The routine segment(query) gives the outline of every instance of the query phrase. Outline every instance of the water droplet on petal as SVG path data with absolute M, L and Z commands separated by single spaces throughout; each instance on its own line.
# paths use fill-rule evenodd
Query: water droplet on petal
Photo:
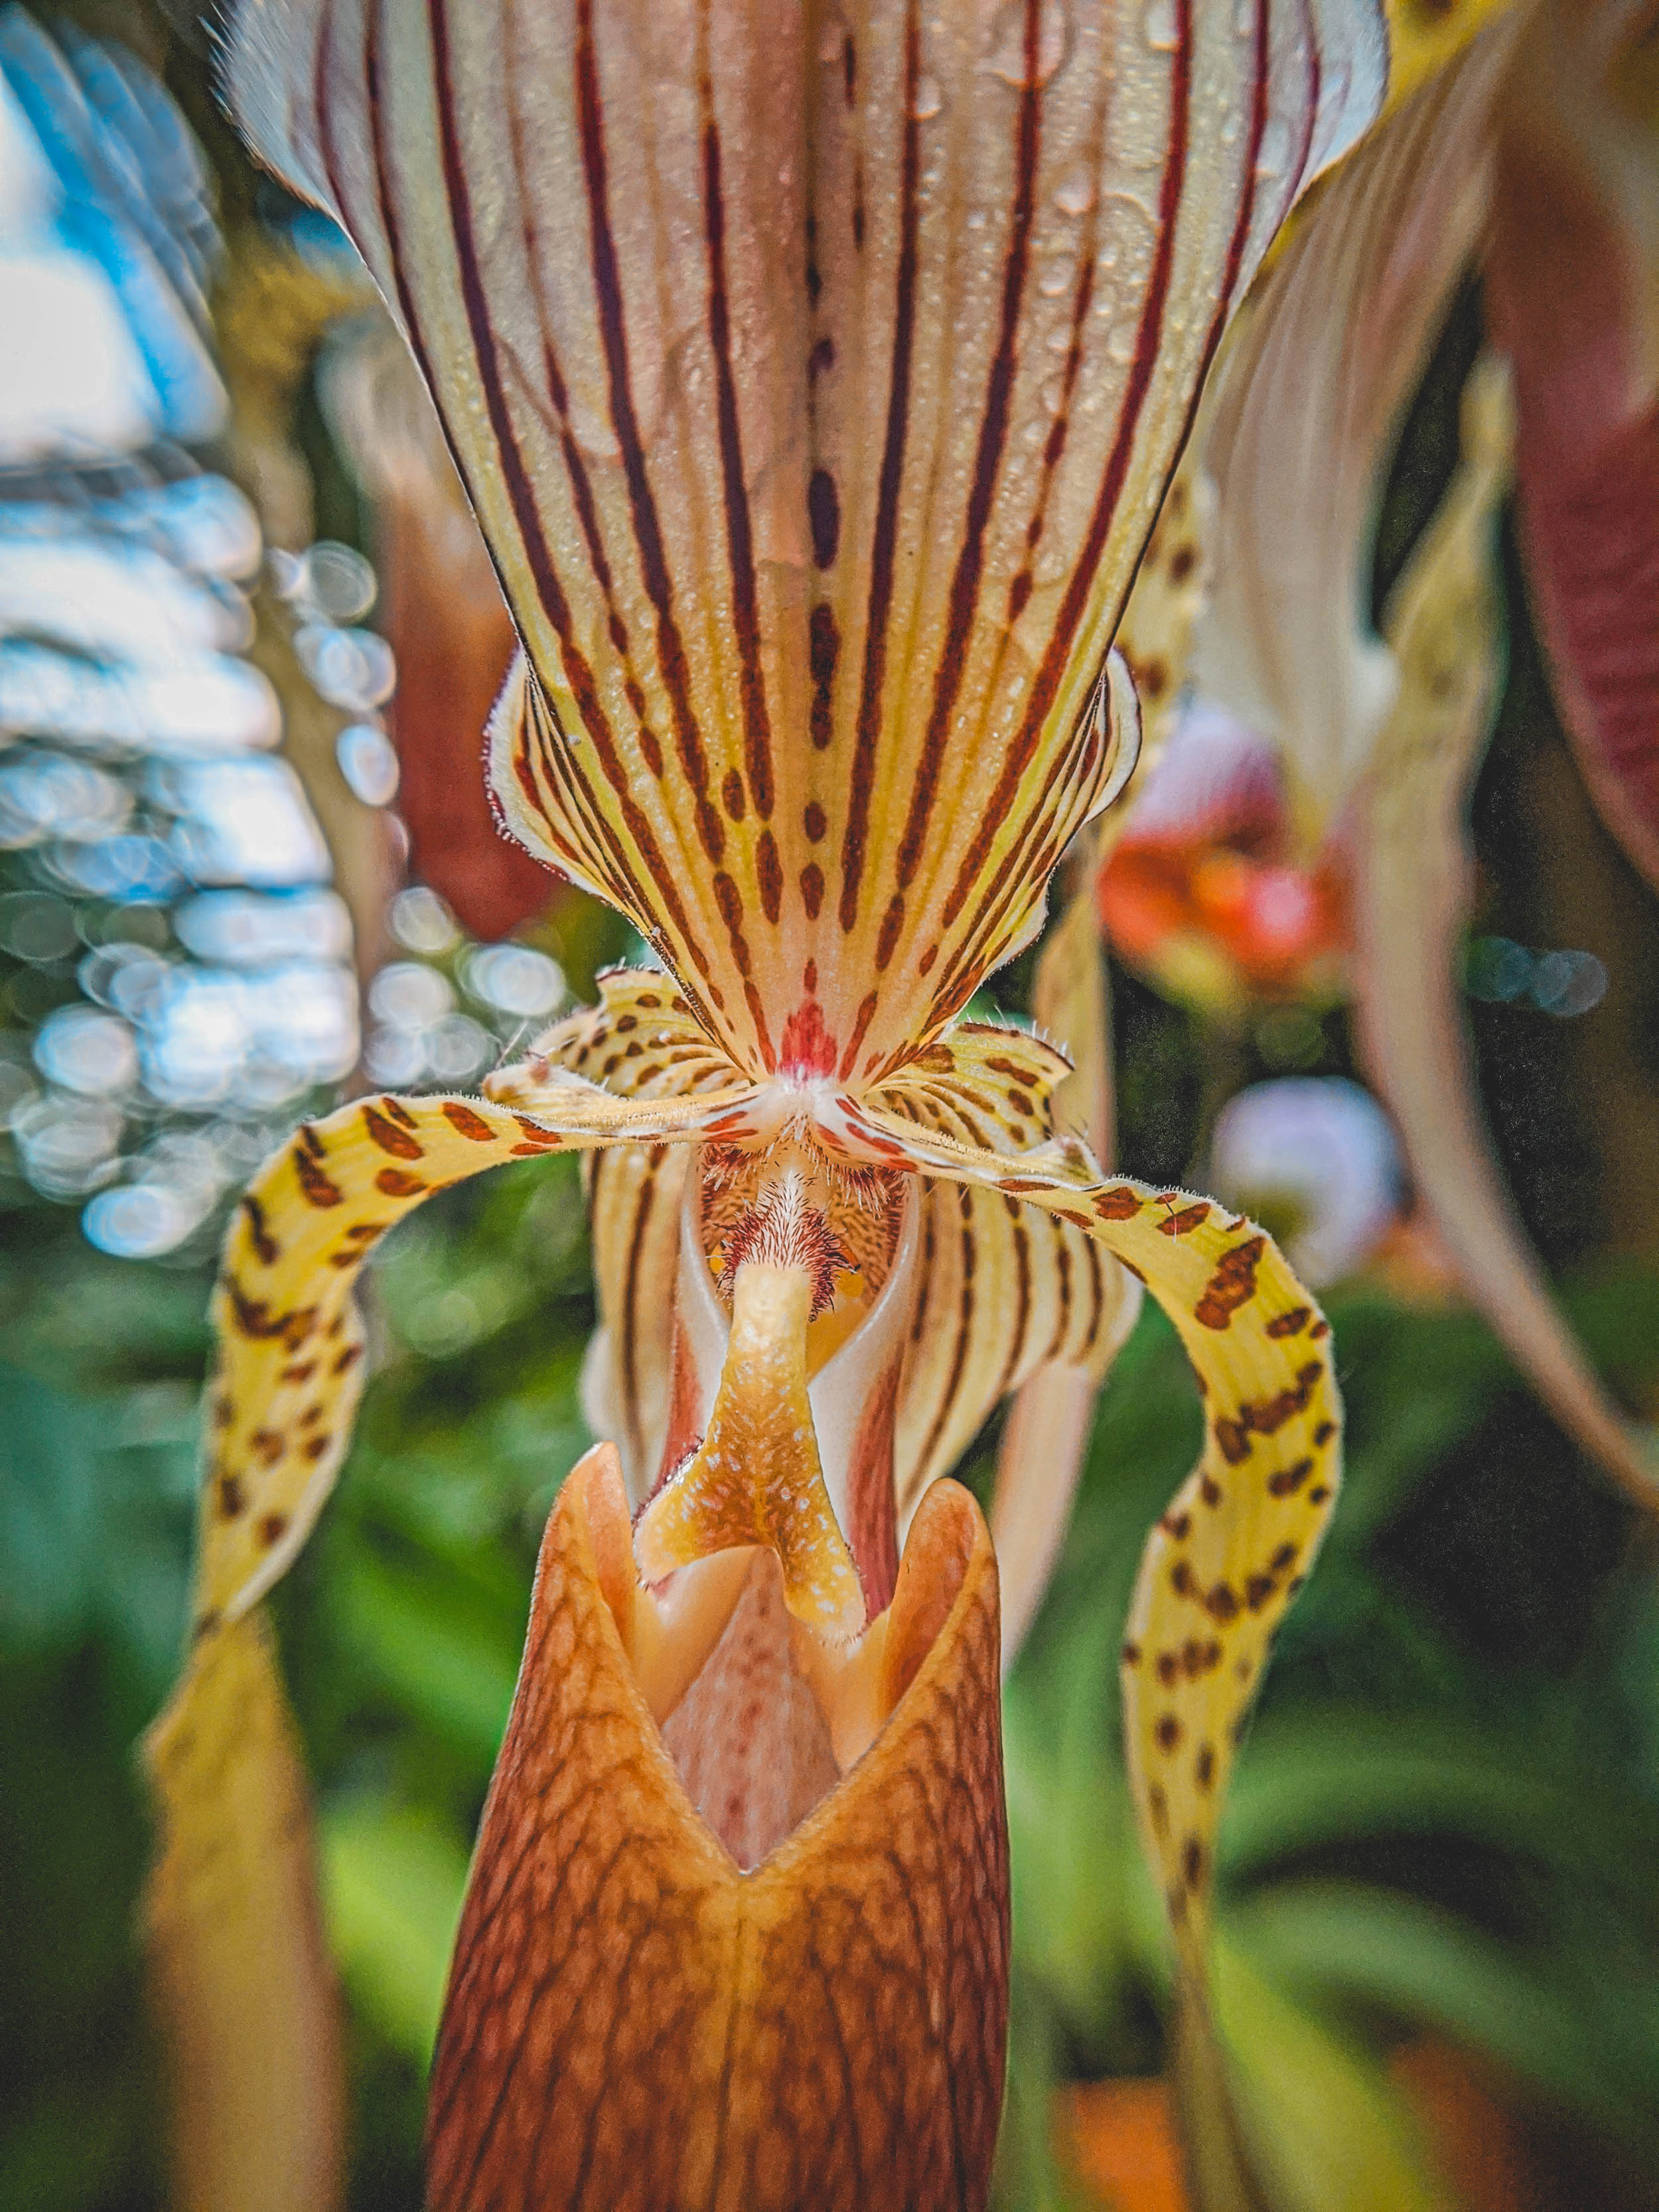
M 1022 88 L 1027 84 L 1027 58 L 1024 6 L 1012 3 L 999 10 L 993 47 L 987 68 L 1009 85 Z M 1036 44 L 1035 82 L 1038 88 L 1046 87 L 1060 69 L 1066 57 L 1069 31 L 1066 11 L 1059 0 L 1043 0 Z
M 1080 217 L 1093 206 L 1097 197 L 1095 178 L 1090 171 L 1080 167 L 1070 173 L 1055 191 L 1054 203 L 1063 214 Z
M 1172 51 L 1177 46 L 1179 35 L 1177 7 L 1175 0 L 1147 0 L 1143 22 L 1144 35 L 1148 47 L 1159 52 Z
M 943 97 L 936 80 L 929 75 L 923 75 L 917 82 L 911 112 L 917 120 L 928 120 L 939 114 L 943 106 Z
M 1290 133 L 1288 126 L 1283 118 L 1275 117 L 1269 121 L 1263 132 L 1257 163 L 1258 174 L 1265 178 L 1273 178 L 1281 173 L 1288 160 L 1290 150 Z

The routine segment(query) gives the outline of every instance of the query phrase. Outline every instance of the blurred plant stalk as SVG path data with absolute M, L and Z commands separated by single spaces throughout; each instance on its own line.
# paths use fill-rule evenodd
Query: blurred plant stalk
M 374 296 L 362 274 L 343 261 L 308 258 L 265 228 L 248 222 L 232 231 L 215 297 L 216 330 L 231 415 L 228 441 L 232 468 L 254 501 L 267 548 L 299 556 L 314 536 L 310 469 L 295 439 L 296 411 L 327 335 L 343 315 L 368 309 Z M 265 579 L 255 596 L 256 634 L 250 657 L 270 679 L 283 705 L 283 750 L 293 763 L 330 848 L 337 886 L 351 915 L 356 972 L 365 984 L 386 957 L 388 905 L 404 875 L 394 827 L 384 807 L 368 804 L 353 791 L 340 767 L 336 742 L 352 720 L 351 712 L 321 697 L 295 656 L 295 616 Z

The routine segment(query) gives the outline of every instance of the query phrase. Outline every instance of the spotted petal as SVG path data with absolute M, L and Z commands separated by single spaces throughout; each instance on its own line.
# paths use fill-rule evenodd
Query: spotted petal
M 1498 15 L 1394 109 L 1312 206 L 1230 333 L 1206 407 L 1206 457 L 1218 483 L 1217 581 L 1194 646 L 1200 689 L 1273 738 L 1292 772 L 1310 836 L 1322 836 L 1344 807 L 1352 809 L 1359 1027 L 1372 1079 L 1395 1113 L 1417 1182 L 1470 1291 L 1563 1424 L 1634 1495 L 1647 1492 L 1647 1460 L 1561 1318 L 1503 1188 L 1479 1119 L 1474 1076 L 1452 982 L 1455 945 L 1468 916 L 1468 798 L 1490 727 L 1498 671 L 1492 520 L 1506 482 L 1507 417 L 1489 365 L 1470 393 L 1475 449 L 1402 580 L 1386 641 L 1368 619 L 1370 518 L 1399 414 L 1425 362 L 1451 292 L 1482 241 L 1492 207 L 1494 143 L 1522 24 L 1519 11 Z
M 627 1115 L 664 1125 L 664 1133 L 684 1134 L 712 1109 L 703 1101 L 619 1101 L 596 1089 L 572 1082 L 534 1119 L 477 1099 L 373 1097 L 302 1126 L 258 1177 L 242 1200 L 228 1237 L 212 1308 L 221 1358 L 210 1395 L 211 1435 L 204 1473 L 198 1578 L 198 1632 L 239 1616 L 284 1571 L 307 1535 L 338 1472 L 361 1386 L 364 1329 L 351 1294 L 357 1271 L 382 1235 L 435 1190 L 511 1159 L 606 1144 L 629 1133 Z
M 1096 1240 L 1141 1279 L 1174 1322 L 1205 1394 L 1206 1436 L 1202 1456 L 1148 1540 L 1130 1610 L 1123 1678 L 1130 1772 L 1147 1853 L 1157 1870 L 1190 1981 L 1201 1987 L 1214 1832 L 1237 1740 L 1279 1621 L 1306 1573 L 1328 1522 L 1339 1478 L 1340 1411 L 1327 1324 L 1265 1233 L 1205 1199 L 1102 1176 L 1083 1145 L 1063 1138 L 1018 1158 L 964 1139 L 937 1105 L 938 1079 L 931 1097 L 895 1086 L 862 1109 L 870 1123 L 926 1171 L 1040 1207 Z
M 1304 179 L 1370 118 L 1383 76 L 1380 27 L 1370 0 L 1133 6 L 980 0 L 939 14 L 909 0 L 869 0 L 839 21 L 799 8 L 495 0 L 249 0 L 233 43 L 228 76 L 241 118 L 267 159 L 339 216 L 362 248 L 431 382 L 529 656 L 496 721 L 495 789 L 520 836 L 627 910 L 677 970 L 713 1034 L 753 1073 L 787 1054 L 790 1017 L 815 1006 L 844 1079 L 884 1068 L 963 1005 L 981 975 L 1036 926 L 1043 875 L 1113 778 L 1128 684 L 1104 682 L 1110 638 L 1221 326 Z

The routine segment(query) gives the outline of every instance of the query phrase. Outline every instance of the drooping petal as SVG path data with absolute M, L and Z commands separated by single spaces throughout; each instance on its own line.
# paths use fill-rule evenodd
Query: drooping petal
M 1653 9 L 1638 0 L 1572 0 L 1538 9 L 1520 44 L 1501 104 L 1493 230 L 1486 270 L 1487 315 L 1516 375 L 1517 501 L 1531 590 L 1563 718 L 1600 816 L 1638 867 L 1659 886 L 1659 117 L 1640 75 L 1653 38 Z
M 1638 1500 L 1651 1509 L 1659 1498 L 1659 1462 L 1613 1405 L 1561 1316 L 1504 1188 L 1478 1115 L 1474 1072 L 1455 979 L 1455 951 L 1468 919 L 1471 869 L 1466 809 L 1494 708 L 1498 651 L 1494 517 L 1508 475 L 1510 410 L 1503 369 L 1490 358 L 1478 368 L 1465 398 L 1465 459 L 1443 506 L 1397 588 L 1386 623 L 1401 676 L 1400 696 L 1382 730 L 1361 800 L 1356 842 L 1358 1032 L 1369 1073 L 1398 1121 L 1418 1188 L 1470 1292 L 1563 1426 Z
M 1359 1013 L 1371 1077 L 1399 1121 L 1414 1176 L 1475 1297 L 1564 1423 L 1628 1487 L 1643 1488 L 1643 1456 L 1568 1334 L 1516 1224 L 1480 1128 L 1449 963 L 1467 908 L 1465 805 L 1493 702 L 1489 557 L 1466 500 L 1499 495 L 1492 469 L 1466 481 L 1463 522 L 1446 526 L 1444 591 L 1466 627 L 1456 637 L 1431 625 L 1427 599 L 1414 599 L 1415 695 L 1402 698 L 1399 641 L 1376 638 L 1366 618 L 1371 508 L 1397 417 L 1431 344 L 1445 300 L 1481 237 L 1491 204 L 1495 121 L 1525 10 L 1498 16 L 1388 116 L 1313 205 L 1229 337 L 1206 404 L 1206 450 L 1218 489 L 1215 588 L 1194 647 L 1200 688 L 1273 738 L 1299 784 L 1310 841 L 1316 842 L 1345 802 L 1356 802 Z M 1456 678 L 1442 700 L 1431 693 L 1443 664 Z
M 629 1114 L 665 1139 L 695 1133 L 700 1115 L 714 1110 L 702 1099 L 623 1101 L 572 1081 L 532 1119 L 479 1099 L 369 1097 L 301 1127 L 244 1195 L 228 1237 L 212 1310 L 221 1355 L 210 1399 L 211 1428 L 204 1471 L 197 1580 L 198 1630 L 240 1615 L 284 1572 L 307 1535 L 338 1472 L 362 1382 L 362 1325 L 351 1294 L 357 1270 L 384 1233 L 434 1191 L 508 1160 L 605 1144 L 631 1133 Z
M 1097 1240 L 1143 1281 L 1173 1322 L 1198 1376 L 1205 1400 L 1206 1437 L 1201 1458 L 1148 1540 L 1130 1611 L 1123 1675 L 1129 1767 L 1145 1842 L 1195 1986 L 1207 1927 L 1212 1839 L 1240 1724 L 1251 1700 L 1277 1625 L 1310 1567 L 1332 1511 L 1338 1480 L 1340 1412 L 1326 1323 L 1268 1237 L 1244 1218 L 1181 1190 L 1159 1193 L 1127 1178 L 1104 1179 L 1082 1144 L 1061 1139 L 1018 1156 L 967 1140 L 939 1103 L 945 1079 L 936 1076 L 927 1092 L 896 1082 L 861 1109 L 870 1126 L 926 1172 L 1021 1199 Z
M 1370 0 L 1132 9 L 1102 0 L 923 11 L 917 0 L 871 0 L 841 23 L 804 9 L 469 0 L 252 0 L 240 18 L 228 73 L 242 119 L 266 157 L 344 219 L 401 319 L 433 387 L 531 659 L 497 720 L 496 791 L 521 836 L 630 913 L 694 994 L 711 1031 L 754 1073 L 787 1055 L 789 1018 L 815 1009 L 844 1078 L 882 1068 L 951 1015 L 1038 921 L 1042 878 L 1111 778 L 1128 685 L 1104 683 L 1109 640 L 1220 328 L 1303 181 L 1370 119 L 1383 77 L 1381 29 Z
M 1000 2102 L 1007 1949 L 1006 1837 L 1001 1806 L 995 1560 L 976 1508 L 954 1485 L 936 1486 L 917 1521 L 884 1635 L 881 1729 L 871 1747 L 787 1841 L 744 1875 L 693 1809 L 629 1668 L 616 1621 L 629 1555 L 626 1510 L 614 1456 L 601 1446 L 566 1480 L 544 1540 L 519 1691 L 480 1834 L 434 2068 L 428 2139 L 429 2204 L 439 2212 L 487 2203 L 648 2212 L 694 2204 L 724 2212 L 972 2212 L 983 2204 Z
M 1307 844 L 1318 845 L 1364 771 L 1397 682 L 1392 658 L 1370 624 L 1370 568 L 1376 505 L 1402 412 L 1424 369 L 1450 299 L 1480 241 L 1491 194 L 1491 112 L 1512 42 L 1514 18 L 1499 18 L 1382 123 L 1326 186 L 1232 327 L 1208 389 L 1198 434 L 1217 492 L 1212 595 L 1194 640 L 1196 689 L 1277 745 L 1286 765 Z
M 143 1750 L 159 1826 L 156 1856 L 147 1883 L 143 1917 L 153 2001 L 177 2087 L 171 2114 L 172 2202 L 185 2212 L 331 2212 L 343 2201 L 343 2085 L 338 1996 L 318 1912 L 312 1827 L 301 1755 L 276 1671 L 269 1624 L 258 1610 L 205 1639 L 191 1656 L 185 1691 L 148 1733 Z

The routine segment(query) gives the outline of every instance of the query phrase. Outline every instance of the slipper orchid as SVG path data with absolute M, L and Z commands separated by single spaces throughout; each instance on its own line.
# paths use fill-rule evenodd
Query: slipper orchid
M 435 2062 L 428 2144 L 432 2204 L 942 2207 L 982 2203 L 1000 2100 L 1007 1936 L 994 1559 L 976 1506 L 943 1474 L 996 1401 L 1041 1364 L 1097 1363 L 1145 1281 L 1181 1331 L 1206 1396 L 1203 1458 L 1149 1542 L 1123 1655 L 1131 1759 L 1146 1838 L 1200 2024 L 1212 1832 L 1243 1710 L 1332 1506 L 1340 1417 L 1325 1324 L 1265 1236 L 1210 1201 L 1107 1176 L 1054 1109 L 1070 1063 L 1039 1036 L 963 1017 L 981 979 L 1037 933 L 1052 868 L 1133 764 L 1137 705 L 1110 640 L 1220 331 L 1299 188 L 1368 121 L 1382 74 L 1371 9 L 1333 0 L 819 9 L 438 0 L 262 0 L 242 12 L 229 52 L 232 96 L 261 155 L 339 217 L 363 252 L 428 381 L 524 645 L 491 726 L 492 787 L 519 839 L 633 919 L 660 965 L 621 973 L 475 1099 L 368 1097 L 303 1128 L 249 1190 L 225 1250 L 194 1656 L 151 1753 L 167 1826 L 153 1920 L 179 1990 L 225 1993 L 224 1936 L 195 1911 L 189 1868 L 223 1859 L 205 1747 L 234 1750 L 220 1683 L 334 1480 L 362 1370 L 352 1280 L 372 1246 L 428 1193 L 501 1161 L 569 1148 L 599 1152 L 592 1201 L 604 1327 L 589 1381 L 613 1432 L 567 1480 L 547 1529 L 518 1697 L 482 1827 Z M 260 1938 L 239 1917 L 251 1990 Z

